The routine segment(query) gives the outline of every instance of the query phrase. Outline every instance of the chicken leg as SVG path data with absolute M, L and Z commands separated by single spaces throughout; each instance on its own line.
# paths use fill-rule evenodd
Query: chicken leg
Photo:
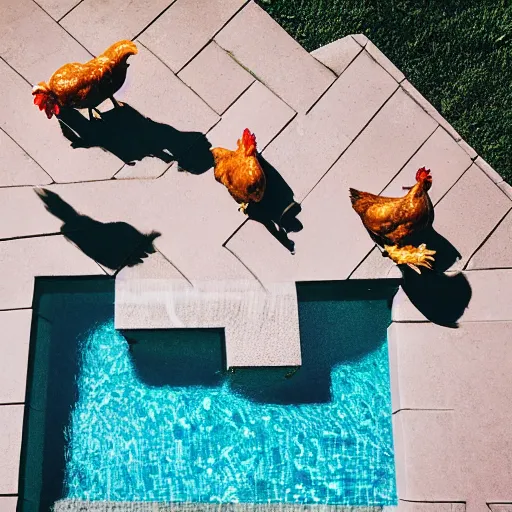
M 117 101 L 114 97 L 115 96 L 110 96 L 109 98 L 112 102 L 114 106 L 114 108 L 118 108 L 124 106 L 124 104 L 120 102 Z
M 410 245 L 400 247 L 397 245 L 394 246 L 384 245 L 384 249 L 391 260 L 398 264 L 405 264 L 419 274 L 421 274 L 419 267 L 422 266 L 432 270 L 431 260 L 433 262 L 436 251 L 427 249 L 426 244 L 422 244 L 417 247 Z
M 89 120 L 92 121 L 97 120 L 101 120 L 101 113 L 95 108 L 88 108 Z M 93 111 L 96 113 L 95 115 L 93 112 Z

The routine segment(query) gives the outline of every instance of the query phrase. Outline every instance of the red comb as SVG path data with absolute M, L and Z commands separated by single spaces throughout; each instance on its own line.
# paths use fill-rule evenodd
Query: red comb
M 426 179 L 430 174 L 430 169 L 426 169 L 426 167 L 419 168 L 416 174 L 416 181 L 418 181 Z
M 253 134 L 251 134 L 250 130 L 247 128 L 243 131 L 242 142 L 246 150 L 250 149 L 252 145 L 256 150 L 256 136 Z

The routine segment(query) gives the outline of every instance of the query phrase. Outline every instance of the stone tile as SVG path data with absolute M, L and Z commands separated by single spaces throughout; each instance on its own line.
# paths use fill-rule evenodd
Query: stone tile
M 140 36 L 140 41 L 159 57 L 175 72 L 179 71 L 197 54 L 202 50 L 214 36 L 244 4 L 246 0 L 213 0 L 206 2 L 198 2 L 194 0 L 178 0 Z
M 0 187 L 7 187 L 29 185 L 42 185 L 51 183 L 52 179 L 30 156 L 7 135 L 4 131 L 0 130 Z
M 121 101 L 126 102 L 145 116 L 159 123 L 165 123 L 180 131 L 190 131 L 206 133 L 220 118 L 197 94 L 192 91 L 149 51 L 139 44 L 139 53 L 132 58 L 129 78 L 116 96 Z
M 496 408 L 496 401 L 505 396 L 509 383 L 512 355 L 512 340 L 510 336 L 512 322 L 470 322 L 461 324 L 458 329 L 449 329 L 433 324 L 405 323 L 393 323 L 388 332 L 388 340 L 396 355 L 396 386 L 399 391 L 399 409 L 451 409 L 458 410 L 464 407 L 472 407 L 482 415 L 486 408 L 491 416 Z
M 32 304 L 34 288 L 34 276 L 104 275 L 98 265 L 60 235 L 53 236 L 21 239 L 1 242 L 0 263 L 0 310 L 22 308 L 30 308 Z
M 347 200 L 349 186 L 357 189 L 374 193 L 379 193 L 390 180 L 398 173 L 400 169 L 434 131 L 437 125 L 423 110 L 399 88 L 370 123 L 335 164 L 329 172 L 337 174 L 347 187 Z M 347 205 L 351 208 L 350 201 L 346 200 Z
M 512 270 L 483 270 L 477 271 L 464 272 L 463 275 L 469 283 L 472 295 L 469 305 L 460 319 L 460 322 L 505 321 L 512 321 L 512 315 L 509 305 L 512 301 Z M 401 287 L 393 300 L 392 317 L 393 321 L 400 322 L 423 322 L 427 321 L 426 317 L 419 311 L 409 299 Z M 452 286 L 455 291 L 460 284 L 451 284 L 449 279 L 453 279 L 457 274 L 450 273 L 444 286 L 440 288 L 439 293 L 445 294 L 450 292 Z
M 102 0 L 85 0 L 59 22 L 67 30 L 91 52 L 95 55 L 99 55 L 115 41 L 125 39 L 133 39 L 164 10 L 171 4 L 173 0 L 139 0 L 135 2 L 128 2 L 120 0 L 110 0 L 106 2 Z
M 255 82 L 249 88 L 223 115 L 221 120 L 206 136 L 213 147 L 225 147 L 229 149 L 236 149 L 236 142 L 241 136 L 245 128 L 249 128 L 256 136 L 257 140 L 258 151 L 262 151 L 286 125 L 295 115 L 294 111 L 267 88 L 259 82 Z
M 417 89 L 407 80 L 404 80 L 400 85 L 423 109 L 449 133 L 456 142 L 462 141 L 462 138 L 449 123 Z
M 58 233 L 62 222 L 58 219 L 48 214 L 45 210 L 44 205 L 37 195 L 32 187 L 15 187 L 13 188 L 0 188 L 0 207 L 3 214 L 4 218 L 10 218 L 10 222 L 5 222 L 0 225 L 0 240 L 44 234 Z
M 461 139 L 458 143 L 460 146 L 468 155 L 472 160 L 475 160 L 478 156 L 477 152 L 465 141 Z
M 463 257 L 452 266 L 454 270 L 463 268 L 473 254 L 505 215 L 512 205 L 511 203 L 476 165 L 473 165 L 443 198 L 436 207 L 434 228 L 452 243 Z
M 13 139 L 57 182 L 85 181 L 90 180 L 109 179 L 121 168 L 122 162 L 116 157 L 97 148 L 86 149 L 82 148 L 74 149 L 70 146 L 70 142 L 63 135 L 57 119 L 48 120 L 44 114 L 34 105 L 31 99 L 31 87 L 15 72 L 0 60 L 0 84 L 7 93 L 0 98 L 0 127 Z
M 400 499 L 415 501 L 463 501 L 465 497 L 464 484 L 461 480 L 460 469 L 457 450 L 457 441 L 458 437 L 456 415 L 453 411 L 403 411 L 394 414 L 394 425 L 400 422 L 401 445 L 399 449 L 402 456 L 404 469 L 402 473 L 403 479 L 399 488 Z
M 364 48 L 370 55 L 374 59 L 399 83 L 405 79 L 405 75 L 392 63 L 390 59 L 379 50 L 369 39 Z
M 438 127 L 432 135 L 414 155 L 393 180 L 382 192 L 381 196 L 398 197 L 407 193 L 401 187 L 414 184 L 416 171 L 424 166 L 432 170 L 433 186 L 428 193 L 434 205 L 440 200 L 471 165 L 472 161 L 469 157 L 442 127 Z
M 298 112 L 304 113 L 312 106 L 335 80 L 335 75 L 308 53 L 271 18 L 266 12 L 252 1 L 243 10 L 234 17 L 220 33 L 216 35 L 215 40 L 222 48 L 229 52 L 261 81 Z
M 506 182 L 504 181 L 502 181 L 502 182 L 498 184 L 498 186 L 507 197 L 511 200 L 512 200 L 512 186 Z
M 475 164 L 496 184 L 502 183 L 503 179 L 482 157 L 478 156 L 475 160 Z
M 58 21 L 62 18 L 72 9 L 78 4 L 80 3 L 80 0 L 38 0 L 38 3 L 54 20 Z
M 493 512 L 510 512 L 512 509 L 512 503 L 488 503 L 488 505 L 489 509 Z
M 368 42 L 369 41 L 367 37 L 363 34 L 352 34 L 351 37 L 353 37 L 356 42 L 362 47 L 364 48 Z
M 512 209 L 483 245 L 477 251 L 470 260 L 467 267 L 468 270 L 488 269 L 497 268 L 512 268 L 512 255 L 510 249 L 512 246 Z
M 49 79 L 52 73 L 67 62 L 84 62 L 90 59 L 91 55 L 34 2 L 30 0 L 21 0 L 17 2 L 0 2 L 0 9 L 0 55 L 26 79 L 33 85 Z M 24 102 L 32 104 L 29 88 Z M 5 88 L 8 98 L 13 92 Z M 12 104 L 20 107 L 20 102 L 16 102 Z M 0 76 L 5 72 L 1 69 Z M 43 113 L 39 114 L 44 117 Z
M 0 390 L 0 403 L 14 403 L 25 402 L 25 392 L 27 369 L 28 353 L 31 328 L 32 310 L 20 310 L 16 311 L 4 311 L 0 312 L 0 329 L 2 333 L 0 340 L 0 352 L 3 356 L 0 360 L 0 377 L 1 381 Z
M 255 79 L 242 67 L 213 41 L 204 49 L 178 74 L 179 78 L 192 88 L 199 96 L 219 114 L 223 113 L 251 84 Z
M 362 50 L 360 45 L 356 42 L 352 36 L 346 36 L 329 44 L 323 46 L 311 52 L 311 55 L 332 71 L 339 77 L 349 65 L 357 56 Z
M 293 190 L 297 201 L 301 201 L 310 191 L 395 90 L 396 82 L 378 65 L 367 55 L 362 52 L 307 115 L 298 115 L 264 152 L 264 156 L 279 172 Z M 344 119 L 351 122 L 343 122 Z
M 400 501 L 398 507 L 388 507 L 384 506 L 382 512 L 393 512 L 393 509 L 395 508 L 397 512 L 466 512 L 466 504 L 458 502 L 416 502 Z
M 397 279 L 402 279 L 402 274 L 398 266 L 391 260 L 387 257 L 383 257 L 380 249 L 376 245 L 367 256 L 350 276 L 350 279 L 384 279 L 388 278 Z
M 18 491 L 18 481 L 19 461 L 21 448 L 23 423 L 24 405 L 2 405 L 0 408 L 0 431 L 2 435 L 0 437 L 0 450 L 2 454 L 0 461 L 0 494 L 16 494 Z
M 18 500 L 19 499 L 15 496 L 11 497 L 0 497 L 0 507 L 3 512 L 16 512 L 16 509 Z

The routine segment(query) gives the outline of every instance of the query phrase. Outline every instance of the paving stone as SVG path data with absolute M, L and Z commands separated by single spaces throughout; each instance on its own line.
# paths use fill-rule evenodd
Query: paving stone
M 85 0 L 61 20 L 61 25 L 67 30 L 91 52 L 95 55 L 99 55 L 115 41 L 125 39 L 133 39 L 164 10 L 171 4 L 173 0 L 139 0 L 135 2 L 127 2 L 120 0 L 110 0 L 106 2 L 102 0 Z
M 335 164 L 329 172 L 339 174 L 347 187 L 347 197 L 349 186 L 363 191 L 378 193 L 387 185 L 400 169 L 434 131 L 437 125 L 423 110 L 399 88 L 370 123 Z M 347 205 L 351 209 L 350 201 L 346 200 Z
M 18 500 L 19 499 L 15 496 L 11 497 L 0 497 L 0 507 L 3 512 L 16 512 L 16 509 Z
M 396 443 L 400 443 L 399 451 L 401 459 L 397 459 L 396 465 L 403 465 L 402 478 L 398 487 L 400 499 L 415 501 L 465 501 L 464 484 L 461 480 L 459 461 L 456 457 L 456 449 L 458 436 L 456 414 L 452 411 L 426 411 L 404 410 L 394 414 L 394 432 L 400 431 L 400 438 L 395 440 L 395 450 L 397 450 Z
M 130 73 L 124 87 L 116 96 L 121 101 L 126 102 L 146 116 L 159 123 L 166 123 L 181 131 L 190 131 L 206 133 L 219 119 L 218 115 L 196 94 L 192 91 L 149 51 L 139 44 L 139 53 L 131 59 Z
M 98 148 L 86 149 L 82 148 L 74 149 L 70 146 L 70 141 L 63 137 L 61 127 L 56 119 L 49 120 L 32 102 L 31 87 L 15 72 L 0 59 L 0 84 L 7 94 L 0 97 L 0 127 L 13 139 L 57 182 L 85 181 L 111 178 L 122 166 L 122 162 L 114 156 Z
M 512 503 L 488 503 L 488 506 L 492 512 L 510 512 L 512 509 Z
M 473 165 L 443 198 L 436 207 L 435 214 L 434 228 L 452 243 L 463 257 L 452 266 L 453 270 L 462 269 L 480 245 L 496 226 L 510 209 L 512 204 L 476 165 Z
M 458 329 L 449 329 L 433 324 L 403 323 L 393 323 L 388 332 L 388 341 L 396 355 L 396 386 L 399 391 L 398 409 L 459 409 L 463 407 L 472 407 L 482 415 L 485 408 L 495 408 L 500 396 L 504 396 L 510 380 L 509 376 L 512 369 L 512 340 L 510 336 L 511 322 L 470 322 L 461 324 Z M 494 397 L 493 403 L 488 402 L 490 396 Z M 474 379 L 479 374 L 486 378 Z
M 55 217 L 47 214 L 45 210 L 44 205 L 37 195 L 32 187 L 13 187 L 8 188 L 0 188 L 0 207 L 4 218 L 9 218 L 10 222 L 5 222 L 0 225 L 0 240 L 45 234 L 58 233 L 62 223 Z
M 502 181 L 502 182 L 498 184 L 498 186 L 507 197 L 511 200 L 512 200 L 512 186 L 506 182 L 504 181 Z
M 381 196 L 396 197 L 403 196 L 406 192 L 401 187 L 414 184 L 416 171 L 424 166 L 432 170 L 433 185 L 429 191 L 429 195 L 434 205 L 440 200 L 471 165 L 472 161 L 469 157 L 442 127 L 438 127 L 432 135 L 403 168 L 393 180 L 382 192 Z
M 370 55 L 374 59 L 399 83 L 405 79 L 405 75 L 391 62 L 389 58 L 370 41 L 368 40 L 364 48 Z
M 262 9 L 251 1 L 243 10 L 234 17 L 220 33 L 215 36 L 215 41 L 224 49 L 229 52 L 261 81 L 298 112 L 306 112 L 320 97 L 335 80 L 335 75 L 313 57 L 290 36 Z
M 410 502 L 401 500 L 397 507 L 391 506 L 386 506 L 382 507 L 382 512 L 404 512 L 465 512 L 466 508 L 466 504 L 457 502 Z
M 503 179 L 482 157 L 478 156 L 475 160 L 475 164 L 496 184 L 502 183 Z
M 179 71 L 206 46 L 213 37 L 244 4 L 247 0 L 213 0 L 206 2 L 198 2 L 194 0 L 178 0 L 140 36 L 141 42 L 153 52 L 175 72 Z
M 478 250 L 470 260 L 467 267 L 468 270 L 488 269 L 497 268 L 512 268 L 512 254 L 510 250 L 512 246 L 512 210 L 511 210 L 485 243 Z
M 32 310 L 20 310 L 16 311 L 4 311 L 0 312 L 0 329 L 2 333 L 0 340 L 0 350 L 2 357 L 0 360 L 0 377 L 1 381 L 0 390 L 0 403 L 19 403 L 25 401 L 25 392 L 27 369 L 28 353 L 30 338 Z
M 461 139 L 458 143 L 460 146 L 468 155 L 472 160 L 475 160 L 478 156 L 477 152 L 465 141 Z
M 0 2 L 0 55 L 26 79 L 33 85 L 49 79 L 52 73 L 67 62 L 84 62 L 90 59 L 91 55 L 34 2 L 30 0 L 21 0 L 17 2 Z M 31 104 L 30 88 L 24 101 Z M 9 89 L 6 89 L 8 99 L 12 93 Z M 12 104 L 20 107 L 20 102 L 16 101 Z M 4 73 L 2 69 L 0 76 Z
M 323 46 L 311 52 L 311 55 L 332 71 L 338 76 L 342 74 L 344 71 L 362 50 L 360 45 L 356 42 L 352 36 L 346 36 L 329 44 Z
M 294 192 L 297 201 L 301 201 L 309 192 L 396 89 L 396 82 L 378 65 L 367 55 L 362 52 L 307 115 L 298 115 L 264 152 L 265 157 L 283 177 Z
M 352 34 L 351 36 L 360 46 L 364 48 L 368 42 L 369 41 L 367 37 L 363 34 Z
M 38 0 L 38 4 L 55 20 L 58 21 L 66 15 L 73 8 L 80 3 L 80 0 Z
M 504 321 L 512 321 L 512 313 L 509 306 L 512 301 L 512 270 L 482 270 L 462 273 L 471 286 L 471 301 L 461 317 L 459 322 Z M 428 320 L 413 304 L 401 287 L 393 300 L 392 317 L 393 321 L 402 322 L 423 322 Z M 461 281 L 449 281 L 455 278 L 457 274 L 450 273 L 443 285 L 439 287 L 439 294 L 456 293 Z
M 380 249 L 376 245 L 367 256 L 350 276 L 350 279 L 385 279 L 389 278 L 398 279 L 402 279 L 402 274 L 398 266 L 388 257 L 383 257 Z
M 0 130 L 0 187 L 7 187 L 29 185 L 40 185 L 52 183 L 52 180 L 48 174 L 19 146 L 7 135 L 4 131 Z
M 236 149 L 236 142 L 242 135 L 244 129 L 248 128 L 256 135 L 258 151 L 262 151 L 286 125 L 295 115 L 294 111 L 261 83 L 255 82 L 249 88 L 222 116 L 222 120 L 206 135 L 212 147 L 225 147 L 229 149 Z
M 34 276 L 103 275 L 105 275 L 99 266 L 60 235 L 53 236 L 21 239 L 1 242 L 0 263 L 0 310 L 23 308 L 30 308 L 32 304 L 34 288 Z
M 16 494 L 18 491 L 18 480 L 19 462 L 21 447 L 24 409 L 24 405 L 1 405 L 0 410 L 0 448 L 2 455 L 0 459 L 0 494 Z
M 192 88 L 199 96 L 219 114 L 223 113 L 251 84 L 255 79 L 242 67 L 213 41 L 204 49 L 178 74 L 179 78 Z
M 416 88 L 407 80 L 404 80 L 400 85 L 423 109 L 449 133 L 456 142 L 462 141 L 462 138 L 450 124 Z

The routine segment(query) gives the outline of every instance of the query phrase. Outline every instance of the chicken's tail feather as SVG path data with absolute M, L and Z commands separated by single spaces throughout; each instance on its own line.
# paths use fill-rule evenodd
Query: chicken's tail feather
M 350 195 L 350 199 L 353 206 L 354 204 L 354 203 L 363 197 L 364 194 L 365 193 L 352 188 L 349 188 Z
M 115 43 L 106 50 L 104 54 L 113 60 L 118 63 L 132 55 L 139 53 L 137 47 L 133 41 L 127 40 L 122 40 Z

